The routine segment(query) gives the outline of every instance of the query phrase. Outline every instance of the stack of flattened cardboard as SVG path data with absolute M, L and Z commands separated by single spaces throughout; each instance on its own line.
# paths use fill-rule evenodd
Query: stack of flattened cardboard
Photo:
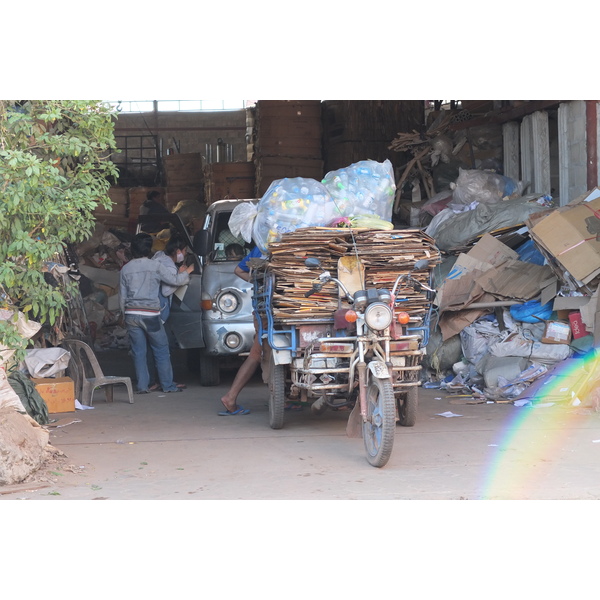
M 163 157 L 163 166 L 165 178 L 167 185 L 166 191 L 167 209 L 172 210 L 180 201 L 192 199 L 199 201 L 203 199 L 204 178 L 203 171 L 203 159 L 201 153 L 184 153 L 167 155 Z M 137 210 L 134 214 L 137 216 Z
M 432 239 L 420 230 L 416 229 L 386 231 L 358 229 L 343 229 L 314 227 L 298 229 L 283 235 L 282 240 L 269 244 L 269 260 L 267 268 L 276 275 L 276 284 L 273 297 L 274 319 L 282 321 L 294 321 L 300 318 L 330 318 L 338 305 L 338 291 L 335 283 L 330 283 L 309 297 L 304 296 L 311 289 L 321 270 L 306 267 L 304 261 L 310 257 L 318 258 L 323 269 L 329 271 L 333 277 L 338 277 L 338 261 L 340 257 L 358 255 L 364 266 L 364 287 L 391 290 L 398 276 L 409 272 L 417 261 L 423 259 L 429 259 L 428 268 L 414 273 L 412 277 L 427 284 L 431 270 L 440 260 L 440 254 Z M 422 289 L 417 286 L 416 290 L 411 288 L 398 290 L 397 298 L 401 299 L 403 309 L 411 314 L 424 314 L 428 307 L 428 301 Z
M 255 165 L 251 162 L 229 162 L 227 163 L 212 163 L 205 165 L 204 170 L 205 192 L 205 201 L 207 206 L 216 201 L 228 198 L 231 199 L 245 199 L 254 197 L 255 182 Z
M 301 177 L 315 179 L 320 181 L 323 174 L 321 102 L 317 100 L 259 100 L 256 105 L 255 120 L 253 129 L 256 197 L 262 197 L 273 181 L 279 179 Z
M 467 254 L 460 254 L 453 268 L 439 288 L 436 302 L 439 306 L 440 316 L 439 326 L 444 340 L 456 334 L 483 315 L 492 311 L 495 306 L 503 306 L 524 302 L 541 297 L 542 304 L 551 300 L 555 292 L 557 278 L 549 266 L 542 266 L 518 260 L 518 254 L 489 234 L 485 234 Z

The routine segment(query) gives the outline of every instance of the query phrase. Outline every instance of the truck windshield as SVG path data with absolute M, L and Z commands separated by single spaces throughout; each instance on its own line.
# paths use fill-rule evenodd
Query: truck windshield
M 228 224 L 231 212 L 222 212 L 217 215 L 214 229 L 213 260 L 218 261 L 234 261 L 239 262 L 249 251 L 243 238 L 234 236 L 229 229 Z

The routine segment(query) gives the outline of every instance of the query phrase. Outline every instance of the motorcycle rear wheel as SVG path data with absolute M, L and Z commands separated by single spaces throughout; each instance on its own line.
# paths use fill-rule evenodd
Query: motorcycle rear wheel
M 379 467 L 385 466 L 390 458 L 393 446 L 396 426 L 396 419 L 395 398 L 392 384 L 390 379 L 381 379 L 373 377 L 367 389 L 367 421 L 363 422 L 363 439 L 368 461 L 372 466 Z
M 407 391 L 399 394 L 398 403 L 398 414 L 399 418 L 398 421 L 401 426 L 408 427 L 413 427 L 415 424 L 417 419 L 418 401 L 418 388 L 415 386 L 407 388 Z

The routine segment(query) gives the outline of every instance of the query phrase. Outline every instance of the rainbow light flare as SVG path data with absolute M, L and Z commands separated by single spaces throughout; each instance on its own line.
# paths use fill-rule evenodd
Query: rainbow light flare
M 582 415 L 573 410 L 553 410 L 544 412 L 545 421 L 541 426 L 538 420 L 540 413 L 534 409 L 536 404 L 548 402 L 560 402 L 564 405 L 573 406 L 572 402 L 578 399 L 584 403 L 600 378 L 600 355 L 591 350 L 585 357 L 566 360 L 564 365 L 559 365 L 546 376 L 547 381 L 529 398 L 534 406 L 525 406 L 516 408 L 517 413 L 509 422 L 501 434 L 501 439 L 488 465 L 480 499 L 527 499 L 539 486 L 542 479 L 552 467 L 552 458 L 559 454 L 568 438 L 574 432 L 569 425 L 582 419 Z M 522 455 L 521 461 L 514 459 Z

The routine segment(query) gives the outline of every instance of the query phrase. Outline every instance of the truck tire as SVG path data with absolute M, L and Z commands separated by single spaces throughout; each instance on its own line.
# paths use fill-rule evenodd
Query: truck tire
M 200 373 L 200 383 L 202 386 L 209 387 L 220 385 L 220 375 L 219 362 L 216 357 L 205 355 L 200 355 L 199 359 Z

